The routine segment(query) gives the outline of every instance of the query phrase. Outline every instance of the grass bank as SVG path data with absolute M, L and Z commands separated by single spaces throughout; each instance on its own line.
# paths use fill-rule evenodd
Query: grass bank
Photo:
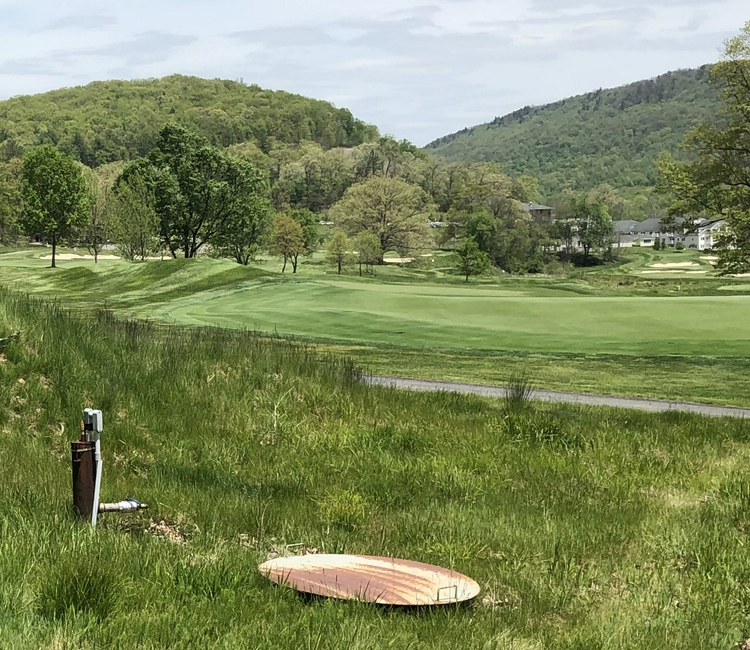
M 748 423 L 675 414 L 651 415 L 605 409 L 522 405 L 510 411 L 501 403 L 471 397 L 364 389 L 350 363 L 289 342 L 218 330 L 186 330 L 119 321 L 103 311 L 86 318 L 3 291 L 0 295 L 0 338 L 19 330 L 22 337 L 6 346 L 0 357 L 0 460 L 5 472 L 0 487 L 0 647 L 112 648 L 550 648 L 727 648 L 749 636 L 750 560 L 745 550 L 750 522 L 750 484 L 745 469 L 750 458 Z M 395 555 L 452 567 L 474 577 L 485 591 L 473 606 L 436 611 L 401 612 L 330 601 L 307 601 L 267 583 L 257 572 L 257 563 L 293 542 L 324 551 Z M 103 499 L 134 495 L 153 506 L 137 516 L 106 516 L 95 532 L 76 521 L 70 510 L 69 441 L 76 437 L 82 407 L 100 407 L 105 411 Z

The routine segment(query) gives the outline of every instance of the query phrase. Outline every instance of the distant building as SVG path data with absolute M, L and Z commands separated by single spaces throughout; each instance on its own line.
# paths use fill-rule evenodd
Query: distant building
M 665 227 L 661 220 L 656 218 L 647 219 L 641 222 L 626 220 L 614 222 L 614 243 L 616 247 L 652 246 L 658 238 L 663 246 L 672 247 L 679 243 L 683 244 L 685 248 L 694 248 L 700 250 L 712 249 L 716 245 L 718 235 L 725 224 L 724 220 L 715 220 L 701 219 L 689 229 L 680 226 L 685 223 L 686 219 L 678 217 L 670 225 Z
M 520 203 L 520 208 L 526 212 L 529 213 L 533 220 L 538 223 L 547 223 L 552 221 L 553 217 L 553 207 L 533 203 Z

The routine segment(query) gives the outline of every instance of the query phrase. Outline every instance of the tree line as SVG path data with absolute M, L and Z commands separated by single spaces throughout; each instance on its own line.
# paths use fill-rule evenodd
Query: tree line
M 322 244 L 318 222 L 334 223 L 336 231 L 330 239 L 328 260 L 340 272 L 353 263 L 370 274 L 391 250 L 406 258 L 440 246 L 462 252 L 469 238 L 491 263 L 508 272 L 541 272 L 558 259 L 566 234 L 561 224 L 576 219 L 575 232 L 599 233 L 584 239 L 585 257 L 605 247 L 606 226 L 600 233 L 590 222 L 595 214 L 605 218 L 607 201 L 616 209 L 618 198 L 612 188 L 600 188 L 583 199 L 573 196 L 557 208 L 567 216 L 560 222 L 539 224 L 520 208 L 521 203 L 540 199 L 536 179 L 526 174 L 512 179 L 493 163 L 449 164 L 431 158 L 408 142 L 384 138 L 355 147 L 326 150 L 310 141 L 295 147 L 277 145 L 266 155 L 250 146 L 218 148 L 190 130 L 174 124 L 163 127 L 155 145 L 144 158 L 91 169 L 51 145 L 40 146 L 25 157 L 0 165 L 0 241 L 10 242 L 23 233 L 52 244 L 54 266 L 58 243 L 84 246 L 97 258 L 105 246 L 114 246 L 126 259 L 145 259 L 153 255 L 192 258 L 204 252 L 247 265 L 261 249 L 277 256 L 296 273 L 300 257 L 311 254 Z M 474 261 L 471 276 L 487 265 Z

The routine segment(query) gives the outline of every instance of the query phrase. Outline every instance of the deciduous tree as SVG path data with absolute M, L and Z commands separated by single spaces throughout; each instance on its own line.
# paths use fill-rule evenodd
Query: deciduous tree
M 477 242 L 472 238 L 466 238 L 461 246 L 457 251 L 459 258 L 459 262 L 457 268 L 460 273 L 465 276 L 465 281 L 468 283 L 470 276 L 477 276 L 486 272 L 490 267 L 490 258 L 485 252 L 481 250 Z
M 363 232 L 358 235 L 354 241 L 354 245 L 356 249 L 356 255 L 359 268 L 359 275 L 362 276 L 362 267 L 363 265 L 372 272 L 375 264 L 377 264 L 383 255 L 380 245 L 380 241 L 378 237 L 370 232 Z
M 45 145 L 33 151 L 25 157 L 23 164 L 23 183 L 22 190 L 24 205 L 22 224 L 24 230 L 28 235 L 43 234 L 52 244 L 52 268 L 56 267 L 56 248 L 59 241 L 70 234 L 74 228 L 82 227 L 89 218 L 87 189 L 80 165 L 71 157 L 62 153 L 53 146 Z
M 339 276 L 345 267 L 349 265 L 351 258 L 351 242 L 349 238 L 343 230 L 336 230 L 333 234 L 328 244 L 326 258 L 328 263 L 336 267 Z
M 725 273 L 744 273 L 750 271 L 750 21 L 738 35 L 726 42 L 723 60 L 716 64 L 712 72 L 712 80 L 722 89 L 723 107 L 720 115 L 723 126 L 718 127 L 706 124 L 694 128 L 683 143 L 685 148 L 693 154 L 694 160 L 685 164 L 678 163 L 671 156 L 663 155 L 659 162 L 659 188 L 671 196 L 670 214 L 704 216 L 727 219 L 728 229 L 719 239 L 718 252 L 720 269 Z
M 282 273 L 284 273 L 289 259 L 291 259 L 293 264 L 293 273 L 297 272 L 297 262 L 298 256 L 306 253 L 304 233 L 300 224 L 287 214 L 282 214 L 277 216 L 274 222 L 272 239 L 270 248 L 270 252 L 283 258 L 283 262 Z
M 130 180 L 118 183 L 110 195 L 108 205 L 109 219 L 108 223 L 110 235 L 122 256 L 130 260 L 139 259 L 143 260 L 159 249 L 159 222 L 155 208 L 155 196 L 142 177 L 134 176 Z
M 15 242 L 19 232 L 20 222 L 22 215 L 22 159 L 15 158 L 6 163 L 0 163 L 0 242 L 7 245 Z
M 418 186 L 409 184 L 400 179 L 374 176 L 349 188 L 341 201 L 334 206 L 329 213 L 332 220 L 351 235 L 356 235 L 362 232 L 370 232 L 379 238 L 381 252 L 394 250 L 404 255 L 427 245 L 431 237 L 428 223 L 434 207 L 426 193 Z
M 584 265 L 588 262 L 590 251 L 605 249 L 612 243 L 613 227 L 612 221 L 605 207 L 598 203 L 591 203 L 585 195 L 574 199 L 572 206 L 572 215 L 575 225 L 577 238 L 584 253 Z

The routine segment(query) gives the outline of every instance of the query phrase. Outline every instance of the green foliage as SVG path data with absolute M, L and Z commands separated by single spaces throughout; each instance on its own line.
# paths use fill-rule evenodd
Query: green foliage
M 379 238 L 381 251 L 386 252 L 395 250 L 404 255 L 427 246 L 430 236 L 427 222 L 434 208 L 427 194 L 419 187 L 397 178 L 373 176 L 348 189 L 343 198 L 330 212 L 331 219 L 351 235 L 357 235 L 362 232 L 370 232 Z
M 490 259 L 487 253 L 480 249 L 479 244 L 471 237 L 465 239 L 462 245 L 456 250 L 460 260 L 457 265 L 458 272 L 465 277 L 465 281 L 468 283 L 470 276 L 479 276 L 486 272 L 490 267 Z
M 108 226 L 110 237 L 116 242 L 119 253 L 127 260 L 144 260 L 151 254 L 160 251 L 159 232 L 159 221 L 155 208 L 155 196 L 142 176 L 134 175 L 118 184 L 115 191 L 110 194 L 107 207 L 109 215 Z
M 305 234 L 303 229 L 300 223 L 287 214 L 280 214 L 274 219 L 271 244 L 269 249 L 272 254 L 282 257 L 283 261 L 282 273 L 284 274 L 288 259 L 291 259 L 293 264 L 293 273 L 297 272 L 297 262 L 299 255 L 306 253 Z
M 220 256 L 234 259 L 237 263 L 247 266 L 259 251 L 271 222 L 273 211 L 269 201 L 265 195 L 265 183 L 261 181 L 260 174 L 255 170 L 252 174 L 256 185 L 256 189 L 247 189 L 237 198 L 230 217 L 216 233 L 212 239 L 215 252 Z M 242 161 L 240 167 L 248 167 L 247 163 Z
M 587 196 L 574 197 L 571 203 L 571 217 L 575 225 L 575 235 L 580 245 L 583 249 L 583 265 L 588 264 L 590 252 L 605 251 L 611 246 L 613 231 L 613 224 L 605 206 L 599 203 L 591 202 Z
M 22 217 L 22 159 L 15 158 L 6 163 L 0 162 L 0 244 L 8 245 L 16 242 L 20 229 L 20 224 Z
M 88 202 L 90 213 L 88 221 L 83 228 L 79 229 L 76 238 L 79 243 L 86 247 L 93 256 L 96 264 L 103 248 L 109 241 L 111 230 L 109 223 L 110 211 L 108 205 L 110 201 L 109 195 L 111 184 L 108 179 L 85 166 L 83 172 L 88 194 Z
M 603 183 L 634 193 L 655 185 L 654 162 L 662 150 L 677 152 L 679 144 L 689 129 L 697 123 L 715 117 L 719 94 L 708 82 L 711 71 L 710 65 L 698 69 L 674 72 L 611 90 L 600 90 L 540 107 L 527 107 L 487 124 L 477 126 L 440 139 L 427 146 L 428 150 L 452 162 L 497 161 L 512 175 L 530 174 L 538 178 L 541 194 L 548 196 L 557 195 L 567 188 L 577 191 L 589 190 Z
M 355 146 L 377 137 L 377 129 L 354 118 L 348 110 L 335 108 L 329 103 L 283 92 L 275 92 L 226 80 L 211 80 L 176 75 L 156 80 L 96 82 L 84 87 L 64 89 L 33 96 L 24 96 L 0 102 L 0 159 L 9 160 L 44 144 L 53 144 L 91 167 L 119 160 L 133 160 L 147 155 L 157 144 L 161 130 L 168 124 L 176 124 L 196 132 L 214 146 L 221 147 L 250 142 L 267 152 L 277 143 L 297 144 L 306 140 L 315 141 L 327 148 Z
M 727 41 L 723 60 L 716 65 L 712 73 L 713 82 L 721 89 L 722 107 L 719 114 L 723 126 L 717 127 L 705 123 L 691 130 L 684 142 L 684 147 L 693 154 L 693 160 L 682 165 L 666 153 L 659 161 L 660 189 L 674 199 L 669 211 L 673 214 L 725 218 L 730 227 L 719 239 L 717 250 L 719 257 L 719 266 L 726 275 L 750 272 L 750 181 L 747 174 L 750 169 L 750 21 L 739 35 Z
M 352 260 L 351 241 L 343 230 L 338 229 L 333 234 L 328 243 L 326 254 L 326 259 L 328 263 L 336 268 L 339 275 L 342 273 L 343 269 L 350 265 Z
M 192 258 L 207 244 L 214 244 L 243 264 L 253 253 L 260 239 L 268 211 L 265 200 L 267 189 L 263 176 L 249 161 L 228 155 L 224 152 L 207 144 L 205 140 L 181 127 L 169 125 L 162 129 L 157 145 L 149 154 L 148 158 L 133 163 L 123 171 L 121 179 L 126 182 L 135 177 L 141 177 L 154 193 L 156 213 L 160 221 L 160 231 L 165 246 L 174 257 L 181 250 L 186 258 Z
M 68 236 L 75 228 L 83 226 L 89 220 L 88 207 L 88 191 L 80 166 L 69 156 L 64 154 L 52 146 L 44 145 L 27 155 L 23 163 L 23 189 L 24 213 L 21 226 L 28 235 L 41 234 L 52 242 L 53 250 L 51 267 L 55 267 L 56 244 L 64 237 Z
M 364 265 L 370 272 L 374 274 L 374 266 L 380 262 L 383 258 L 383 252 L 381 248 L 380 240 L 374 233 L 368 232 L 362 232 L 355 238 L 354 243 L 356 250 L 357 261 L 359 266 L 359 274 L 362 275 L 362 266 Z

